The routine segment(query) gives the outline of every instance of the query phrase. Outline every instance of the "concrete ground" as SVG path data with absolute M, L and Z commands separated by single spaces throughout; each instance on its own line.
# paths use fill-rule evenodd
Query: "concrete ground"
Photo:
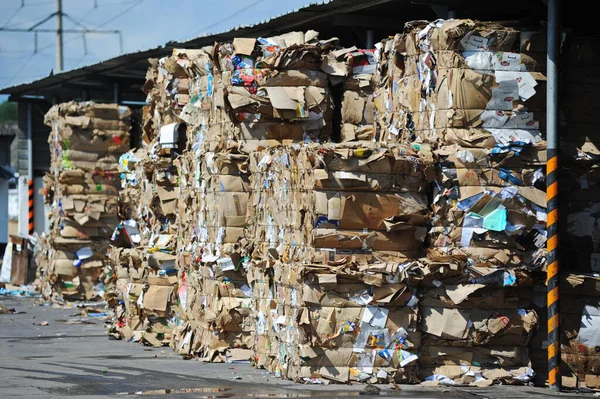
M 315 397 L 323 398 L 378 397 L 361 394 L 363 385 L 304 385 L 278 379 L 263 370 L 257 370 L 248 364 L 207 364 L 192 360 L 183 360 L 168 348 L 148 348 L 132 343 L 107 339 L 102 319 L 91 317 L 81 317 L 77 308 L 57 309 L 50 306 L 40 306 L 34 298 L 0 297 L 0 305 L 17 310 L 17 314 L 0 314 L 0 398 L 112 398 L 125 397 L 164 398 L 292 398 Z M 531 387 L 494 386 L 487 388 L 476 388 L 403 386 L 401 391 L 392 390 L 391 386 L 381 385 L 380 396 L 410 398 L 509 398 L 582 397 L 586 395 L 568 393 L 552 394 L 549 390 Z M 65 324 L 76 321 L 81 324 Z

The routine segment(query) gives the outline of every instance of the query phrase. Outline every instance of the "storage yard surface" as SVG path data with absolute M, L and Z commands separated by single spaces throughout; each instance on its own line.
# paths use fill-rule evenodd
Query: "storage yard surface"
M 304 385 L 278 379 L 263 370 L 258 370 L 247 364 L 210 364 L 194 360 L 184 361 L 168 348 L 150 348 L 107 339 L 102 318 L 79 316 L 83 308 L 41 306 L 35 298 L 0 297 L 0 305 L 15 309 L 16 314 L 0 314 L 0 382 L 2 398 L 108 398 L 112 397 L 177 398 L 247 398 L 297 397 L 340 398 L 354 397 L 457 398 L 499 398 L 594 397 L 593 394 L 562 393 L 553 395 L 548 389 L 525 386 L 494 386 L 487 388 L 445 387 L 425 387 L 418 385 L 402 385 L 400 391 L 394 390 L 390 384 L 378 385 L 381 391 L 378 395 L 363 395 L 364 385 Z

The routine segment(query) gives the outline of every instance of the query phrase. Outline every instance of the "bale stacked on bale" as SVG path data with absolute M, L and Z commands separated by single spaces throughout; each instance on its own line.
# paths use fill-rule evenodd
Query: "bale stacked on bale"
M 343 57 L 346 65 L 345 75 L 340 71 L 336 73 L 343 79 L 343 90 L 341 104 L 341 142 L 360 141 L 368 141 L 374 139 L 374 109 L 373 92 L 377 62 L 375 50 L 358 50 L 354 47 L 346 49 L 340 49 L 329 54 L 328 60 L 332 57 Z M 331 76 L 334 84 L 336 75 Z
M 438 173 L 432 197 L 432 227 L 429 233 L 429 254 L 425 262 L 446 267 L 466 273 L 459 285 L 455 282 L 461 274 L 452 272 L 450 280 L 440 279 L 420 287 L 421 329 L 423 336 L 419 365 L 422 378 L 434 383 L 486 385 L 493 382 L 518 383 L 530 381 L 532 374 L 526 345 L 537 324 L 537 316 L 531 309 L 531 278 L 521 278 L 545 265 L 545 185 L 544 181 L 545 145 L 542 125 L 545 107 L 543 64 L 545 46 L 538 32 L 522 32 L 496 24 L 464 20 L 439 20 L 431 23 L 420 21 L 407 23 L 404 33 L 380 44 L 378 82 L 375 101 L 377 112 L 377 139 L 384 142 L 408 141 L 416 145 L 429 142 L 435 149 Z M 504 348 L 507 357 L 480 361 L 497 348 Z M 499 298 L 496 303 L 486 298 Z
M 213 361 L 226 360 L 249 360 L 254 344 L 254 321 L 251 308 L 252 296 L 246 277 L 247 264 L 240 241 L 245 227 L 249 193 L 248 155 L 258 149 L 297 142 L 329 138 L 331 126 L 331 101 L 329 97 L 327 74 L 319 70 L 323 49 L 314 32 L 293 32 L 279 37 L 252 39 L 238 39 L 201 50 L 176 50 L 173 57 L 181 65 L 188 65 L 189 100 L 180 117 L 187 122 L 189 131 L 188 150 L 180 160 L 182 202 L 188 205 L 180 213 L 180 227 L 185 236 L 179 260 L 183 323 L 178 331 L 176 346 L 181 354 L 200 356 Z
M 543 102 L 542 48 L 536 35 L 468 20 L 408 23 L 405 33 L 378 44 L 376 51 L 336 48 L 335 40 L 319 41 L 315 32 L 296 32 L 272 38 L 241 39 L 196 50 L 175 49 L 172 56 L 152 62 L 145 87 L 150 103 L 144 118 L 145 154 L 135 155 L 135 173 L 126 174 L 142 181 L 137 191 L 141 207 L 121 227 L 121 233 L 134 224 L 140 234 L 139 253 L 125 247 L 114 251 L 115 303 L 121 298 L 125 320 L 153 312 L 167 325 L 176 324 L 173 345 L 180 354 L 215 361 L 252 360 L 255 365 L 296 381 L 418 382 L 480 385 L 530 382 L 532 374 L 527 346 L 539 319 L 532 309 L 532 281 L 545 263 L 544 141 L 538 121 Z M 336 130 L 339 116 L 342 144 L 323 144 Z M 329 88 L 343 81 L 345 85 L 331 91 L 341 106 L 335 114 Z M 167 342 L 171 329 L 165 329 L 154 341 Z M 147 333 L 152 323 L 139 322 Z
M 223 87 L 220 82 L 219 74 L 209 50 L 191 50 L 177 49 L 170 58 L 175 59 L 187 75 L 189 96 L 180 115 L 187 124 L 188 138 L 186 150 L 177 162 L 180 191 L 180 205 L 178 213 L 181 247 L 178 254 L 180 318 L 174 344 L 175 349 L 184 356 L 199 356 L 217 362 L 220 355 L 231 355 L 237 360 L 249 359 L 252 342 L 249 314 L 249 298 L 238 289 L 245 283 L 236 253 L 237 249 L 235 245 L 240 235 L 245 217 L 247 197 L 247 186 L 244 181 L 243 172 L 244 155 L 238 151 L 240 130 L 236 128 L 224 109 Z M 225 264 L 217 260 L 225 258 L 230 260 Z M 227 139 L 231 140 L 230 145 L 226 145 Z
M 118 224 L 117 199 L 119 184 L 118 157 L 129 149 L 130 111 L 127 107 L 111 104 L 96 104 L 92 102 L 70 102 L 53 106 L 45 116 L 45 123 L 52 128 L 49 140 L 51 155 L 51 172 L 44 179 L 47 200 L 52 209 L 50 234 L 45 251 L 48 260 L 46 264 L 41 263 L 44 298 L 54 300 L 88 300 L 102 298 L 103 290 L 101 275 L 107 260 L 106 252 L 113 228 Z
M 185 130 L 178 116 L 187 95 L 187 81 L 177 65 L 161 60 L 151 60 L 144 88 L 148 104 L 143 108 L 142 127 L 142 149 L 123 155 L 120 160 L 122 174 L 121 211 L 121 223 L 114 232 L 110 269 L 107 278 L 111 283 L 107 299 L 116 312 L 110 331 L 114 336 L 158 347 L 168 345 L 173 341 L 173 331 L 177 323 L 177 274 L 176 251 L 178 239 L 177 217 L 179 194 L 178 171 L 175 164 L 179 149 L 185 145 Z
M 493 23 L 483 23 L 470 20 L 440 20 L 430 23 L 419 21 L 406 24 L 405 33 L 381 44 L 383 66 L 379 68 L 380 81 L 377 92 L 377 110 L 387 123 L 381 125 L 380 138 L 385 141 L 405 140 L 432 143 L 440 145 L 456 144 L 466 147 L 490 148 L 496 146 L 505 150 L 541 142 L 540 121 L 544 121 L 545 103 L 545 78 L 543 74 L 545 55 L 544 35 L 537 32 L 522 32 Z
M 122 189 L 120 193 L 120 212 L 121 222 L 113 233 L 110 251 L 110 262 L 107 269 L 106 278 L 107 291 L 105 297 L 109 306 L 116 312 L 108 332 L 115 338 L 120 338 L 158 347 L 171 343 L 174 312 L 172 308 L 176 275 L 168 269 L 159 269 L 161 262 L 151 257 L 152 252 L 148 248 L 152 239 L 156 239 L 155 226 L 149 223 L 156 214 L 158 201 L 150 203 L 143 197 L 154 190 L 154 182 L 149 181 L 144 171 L 147 167 L 147 154 L 143 149 L 123 155 L 120 160 L 122 171 Z M 161 249 L 168 248 L 169 243 L 159 243 Z M 158 241 L 165 240 L 159 235 Z
M 258 338 L 255 363 L 281 376 L 299 381 L 315 379 L 325 382 L 379 381 L 418 382 L 416 363 L 420 341 L 416 294 L 410 287 L 410 269 L 413 261 L 422 255 L 427 223 L 427 172 L 432 168 L 431 153 L 420 153 L 408 146 L 380 147 L 363 143 L 352 144 L 287 146 L 254 153 L 251 158 L 252 185 L 251 196 L 252 213 L 248 233 L 254 242 L 249 280 L 254 286 Z

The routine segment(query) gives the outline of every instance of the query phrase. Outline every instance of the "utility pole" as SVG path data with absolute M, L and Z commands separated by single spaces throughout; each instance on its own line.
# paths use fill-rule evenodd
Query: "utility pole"
M 56 23 L 57 28 L 56 32 L 57 36 L 57 59 L 56 66 L 57 72 L 63 71 L 63 31 L 62 20 L 63 16 L 62 7 L 62 0 L 56 0 L 56 4 L 57 12 L 56 10 L 57 25 Z
M 547 57 L 547 111 L 546 115 L 547 133 L 546 191 L 547 197 L 547 304 L 548 316 L 547 323 L 548 345 L 547 351 L 548 357 L 548 380 L 550 389 L 560 392 L 562 383 L 560 371 L 561 359 L 561 346 L 559 292 L 560 271 L 559 264 L 559 256 L 558 215 L 559 211 L 558 200 L 558 164 L 559 160 L 558 113 L 558 103 L 559 93 L 558 80 L 559 74 L 558 63 L 560 48 L 560 29 L 559 20 L 561 0 L 548 0 L 547 5 L 548 18 L 547 37 L 548 48 Z
M 123 54 L 123 43 L 121 30 L 90 29 L 63 11 L 63 0 L 56 0 L 56 11 L 52 13 L 28 28 L 20 28 L 0 27 L 0 32 L 16 32 L 34 34 L 34 54 L 38 53 L 37 38 L 38 33 L 56 33 L 56 66 L 55 71 L 60 72 L 64 70 L 64 49 L 63 36 L 65 33 L 70 34 L 81 34 L 83 39 L 84 55 L 87 55 L 86 34 L 94 33 L 95 34 L 115 34 L 119 35 L 119 39 L 120 53 Z M 56 29 L 40 28 L 38 27 L 53 19 L 51 18 L 56 17 Z M 63 29 L 63 17 L 79 27 L 75 29 L 71 28 Z M 45 46 L 42 50 L 46 50 Z

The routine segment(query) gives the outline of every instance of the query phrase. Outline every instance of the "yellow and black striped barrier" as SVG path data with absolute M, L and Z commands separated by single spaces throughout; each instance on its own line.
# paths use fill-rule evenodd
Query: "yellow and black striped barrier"
M 34 183 L 32 179 L 28 180 L 28 233 L 30 236 L 34 234 Z
M 559 262 L 557 254 L 558 242 L 558 150 L 554 149 L 548 149 L 547 175 L 546 179 L 547 183 L 547 293 L 548 329 L 548 380 L 550 389 L 560 390 L 560 365 L 561 361 L 560 346 L 560 322 L 559 299 Z

